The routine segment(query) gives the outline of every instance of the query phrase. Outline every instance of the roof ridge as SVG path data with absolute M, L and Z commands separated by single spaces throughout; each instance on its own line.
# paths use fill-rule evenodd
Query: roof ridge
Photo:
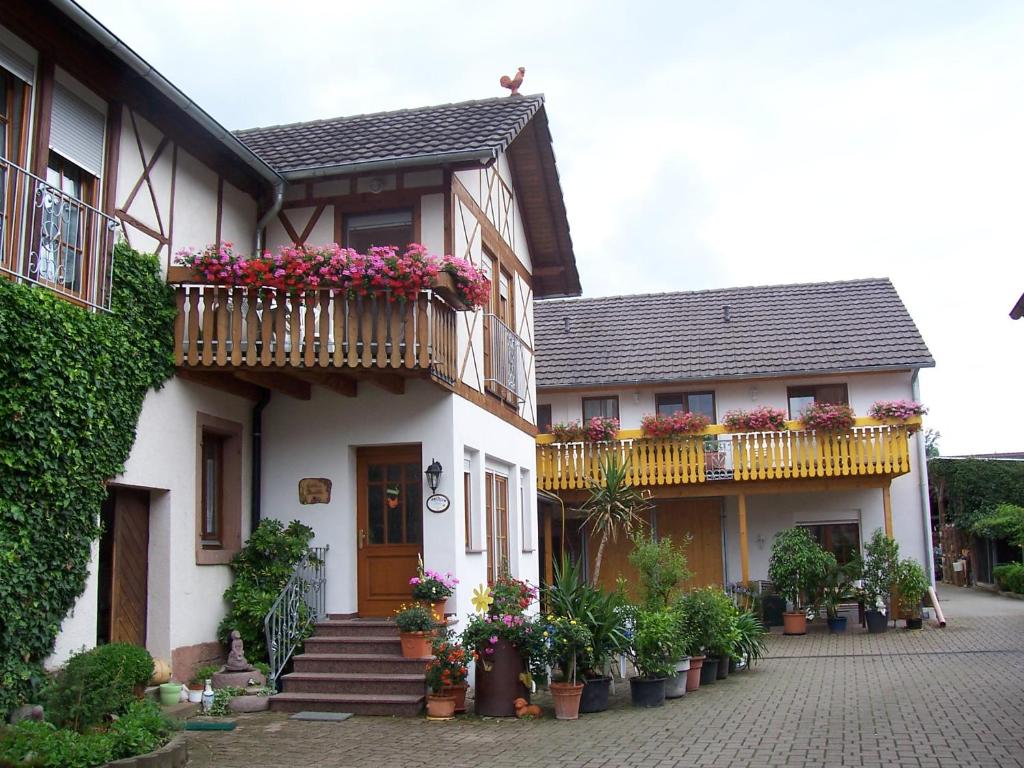
M 318 125 L 324 125 L 345 122 L 358 119 L 413 113 L 504 101 L 508 101 L 513 98 L 509 96 L 497 96 L 486 98 L 415 107 L 339 116 L 264 126 L 257 126 L 231 131 L 234 135 L 239 136 L 257 132 L 263 132 Z M 521 103 L 525 101 L 535 102 L 538 106 L 543 104 L 545 100 L 543 92 L 537 94 L 523 95 L 519 98 L 515 98 L 513 103 Z
M 890 277 L 870 277 L 831 281 L 818 281 L 799 283 L 783 283 L 759 285 L 732 286 L 681 291 L 661 291 L 627 294 L 618 294 L 584 297 L 585 296 L 542 299 L 536 299 L 538 304 L 574 303 L 594 302 L 612 299 L 638 299 L 656 297 L 679 296 L 689 296 L 730 292 L 779 289 L 788 288 L 810 288 L 849 285 L 886 283 L 892 285 Z

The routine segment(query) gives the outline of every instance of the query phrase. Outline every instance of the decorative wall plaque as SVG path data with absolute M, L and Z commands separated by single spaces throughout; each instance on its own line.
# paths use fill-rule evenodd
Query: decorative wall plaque
M 304 505 L 306 504 L 329 503 L 331 499 L 332 480 L 325 478 L 304 478 L 299 481 L 298 486 L 299 502 Z

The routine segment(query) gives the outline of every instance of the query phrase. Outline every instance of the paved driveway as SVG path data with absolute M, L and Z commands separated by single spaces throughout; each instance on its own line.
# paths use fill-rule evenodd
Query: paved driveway
M 917 766 L 1024 766 L 1024 603 L 952 588 L 941 593 L 949 627 L 910 633 L 901 630 L 870 636 L 857 629 L 842 637 L 817 632 L 801 638 L 771 637 L 771 657 L 756 667 L 654 710 L 631 709 L 626 687 L 620 687 L 613 709 L 572 722 L 461 719 L 455 722 L 357 717 L 341 723 L 293 722 L 284 715 L 268 714 L 241 717 L 236 731 L 223 733 L 188 732 L 193 767 L 296 766 L 353 767 L 376 766 L 505 766 L 513 768 L 544 766 Z

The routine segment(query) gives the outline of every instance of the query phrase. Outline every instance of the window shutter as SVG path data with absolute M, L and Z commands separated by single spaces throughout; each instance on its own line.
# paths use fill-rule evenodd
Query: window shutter
M 101 176 L 104 146 L 105 116 L 58 82 L 54 89 L 50 135 L 50 148 L 94 176 Z
M 30 85 L 33 83 L 34 75 L 34 66 L 32 62 L 28 61 L 2 42 L 0 42 L 0 67 L 7 70 L 20 79 Z

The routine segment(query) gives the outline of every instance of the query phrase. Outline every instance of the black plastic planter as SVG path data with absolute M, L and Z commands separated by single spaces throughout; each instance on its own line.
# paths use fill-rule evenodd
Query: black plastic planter
M 866 611 L 865 616 L 867 627 L 869 633 L 882 633 L 886 632 L 888 624 L 887 616 L 879 611 Z
M 603 712 L 608 708 L 611 677 L 602 677 L 600 678 L 588 678 L 584 680 L 584 686 L 580 702 L 579 713 L 585 713 Z
M 831 617 L 827 619 L 828 627 L 830 633 L 835 634 L 845 633 L 847 628 L 847 616 L 838 616 L 836 617 Z
M 730 656 L 724 656 L 720 659 L 717 674 L 717 679 L 722 680 L 728 677 L 730 670 L 729 664 L 730 660 Z
M 737 672 L 738 668 L 738 661 L 730 656 L 729 661 L 728 670 L 729 674 L 733 674 Z
M 665 699 L 665 678 L 647 679 L 636 677 L 630 677 L 630 684 L 632 704 L 637 707 L 650 708 L 663 706 Z
M 700 672 L 700 685 L 703 686 L 709 685 L 715 682 L 717 678 L 719 665 L 721 660 L 717 657 L 712 657 L 708 656 L 705 660 Z
M 922 629 L 923 625 L 922 618 L 918 617 L 919 618 L 908 618 L 906 621 L 906 628 L 909 630 L 918 630 Z

